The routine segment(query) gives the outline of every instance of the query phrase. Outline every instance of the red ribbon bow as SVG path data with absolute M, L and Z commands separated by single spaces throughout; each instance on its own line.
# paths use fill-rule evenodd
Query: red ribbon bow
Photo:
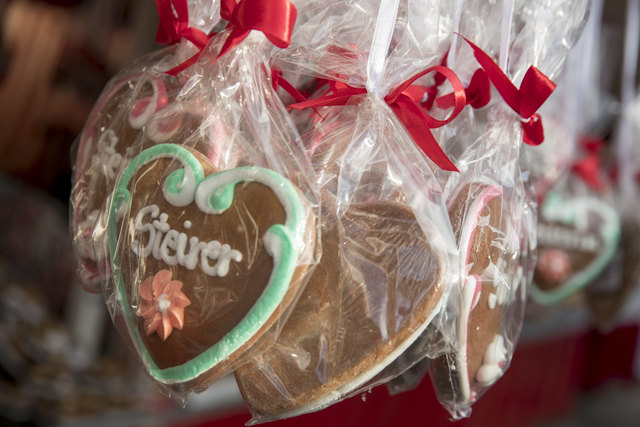
M 606 186 L 603 173 L 601 169 L 600 154 L 604 146 L 604 141 L 598 138 L 588 138 L 582 141 L 582 145 L 587 153 L 584 157 L 573 165 L 572 169 L 588 186 L 597 191 L 603 190 Z
M 488 78 L 495 87 L 507 105 L 522 117 L 526 121 L 522 122 L 524 142 L 530 145 L 538 145 L 544 141 L 544 133 L 541 118 L 536 112 L 556 88 L 556 84 L 535 67 L 531 65 L 525 75 L 519 89 L 510 81 L 508 77 L 493 60 L 490 56 L 466 38 L 461 36 L 472 47 L 475 57 L 487 74 Z
M 288 0 L 241 0 L 237 3 L 233 0 L 221 0 L 221 17 L 229 22 L 225 28 L 232 30 L 216 58 L 220 57 L 236 46 L 246 38 L 251 30 L 259 30 L 277 47 L 284 48 L 289 45 L 297 14 L 295 6 Z M 183 38 L 190 40 L 200 51 L 180 65 L 166 72 L 174 76 L 196 63 L 202 51 L 211 37 L 218 33 L 207 35 L 200 30 L 189 26 L 187 0 L 156 0 L 160 21 L 156 39 L 158 43 L 171 44 L 177 43 Z
M 445 125 L 453 120 L 464 108 L 466 100 L 464 87 L 455 73 L 449 68 L 442 66 L 433 66 L 413 76 L 387 95 L 384 99 L 416 143 L 429 158 L 441 169 L 449 171 L 459 171 L 444 152 L 430 130 Z M 424 94 L 425 89 L 412 84 L 419 78 L 431 72 L 437 72 L 450 82 L 454 90 L 453 97 L 453 111 L 446 120 L 438 120 L 428 114 L 419 104 L 420 98 L 417 94 Z M 329 106 L 339 106 L 346 105 L 352 97 L 368 93 L 366 89 L 353 87 L 341 82 L 331 81 L 329 92 L 318 98 L 290 105 L 289 109 L 302 109 L 310 107 Z
M 308 99 L 299 91 L 287 80 L 283 76 L 281 70 L 272 67 L 271 72 L 272 88 L 277 92 L 278 88 L 282 88 L 298 102 L 303 102 Z
M 481 108 L 488 104 L 491 98 L 491 90 L 490 81 L 485 71 L 481 67 L 473 75 L 469 85 L 465 90 L 466 104 L 471 106 L 476 109 Z M 442 109 L 448 109 L 454 105 L 454 93 L 450 93 L 435 99 L 437 106 Z

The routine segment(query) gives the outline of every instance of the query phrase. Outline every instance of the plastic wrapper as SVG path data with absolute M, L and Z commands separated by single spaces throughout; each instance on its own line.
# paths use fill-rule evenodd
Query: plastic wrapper
M 458 269 L 460 289 L 455 316 L 455 334 L 449 348 L 430 365 L 430 373 L 438 398 L 454 418 L 469 416 L 472 404 L 508 369 L 521 329 L 525 304 L 536 258 L 536 203 L 531 188 L 531 177 L 525 166 L 521 168 L 520 162 L 523 133 L 518 115 L 495 93 L 487 107 L 467 111 L 465 116 L 453 123 L 443 142 L 461 171 L 460 175 L 449 177 L 446 188 L 447 200 L 460 255 Z M 542 2 L 507 2 L 496 4 L 481 2 L 465 3 L 465 9 L 459 18 L 453 17 L 454 31 L 467 36 L 500 66 L 517 88 L 531 65 L 535 66 L 550 78 L 556 77 L 568 51 L 582 27 L 587 3 L 555 4 L 550 8 Z M 459 42 L 456 49 L 449 50 L 448 63 L 467 85 L 479 66 L 469 48 Z M 567 14 L 554 14 L 563 9 Z
M 302 112 L 309 118 L 303 139 L 321 192 L 322 209 L 321 222 L 323 255 L 275 345 L 235 372 L 239 387 L 254 416 L 253 422 L 264 422 L 318 410 L 388 379 L 381 372 L 416 341 L 444 308 L 451 283 L 450 267 L 457 254 L 441 187 L 432 171 L 435 167 L 419 149 L 383 98 L 386 93 L 436 59 L 436 49 L 411 66 L 396 67 L 395 58 L 412 35 L 407 28 L 407 22 L 392 16 L 398 5 L 386 2 L 351 1 L 324 4 L 323 10 L 296 30 L 290 47 L 275 54 L 276 64 L 286 72 L 296 72 L 367 88 L 368 93 L 354 96 L 345 106 L 317 107 L 318 117 L 309 110 Z M 430 29 L 437 39 L 437 26 Z M 399 53 L 398 60 L 406 61 L 406 57 Z
M 146 78 L 143 82 L 122 85 L 127 95 L 116 100 L 110 87 L 105 95 L 116 111 L 103 115 L 96 138 L 105 150 L 122 140 L 123 150 L 110 151 L 107 160 L 92 155 L 89 175 L 98 175 L 103 183 L 102 166 L 111 167 L 106 196 L 89 188 L 81 202 L 98 208 L 97 219 L 92 235 L 102 270 L 104 296 L 115 325 L 136 350 L 146 370 L 167 395 L 182 401 L 193 391 L 199 391 L 271 345 L 300 294 L 319 255 L 319 199 L 298 133 L 272 87 L 266 53 L 272 44 L 257 30 L 218 59 L 218 54 L 232 30 L 228 29 L 213 37 L 200 56 L 197 63 L 174 78 L 162 73 L 185 59 L 179 54 L 176 58 L 165 51 L 143 61 Z
M 567 56 L 566 66 L 559 75 L 557 89 L 539 111 L 543 120 L 545 137 L 544 144 L 537 146 L 523 146 L 522 158 L 531 175 L 531 179 L 538 201 L 543 200 L 546 194 L 571 168 L 578 153 L 578 142 L 588 135 L 599 135 L 602 131 L 600 122 L 602 117 L 600 78 L 599 70 L 601 61 L 600 48 L 600 31 L 603 3 L 595 0 L 591 5 L 588 21 L 582 34 Z
M 638 240 L 640 229 L 639 207 L 638 198 L 640 185 L 638 179 L 640 175 L 640 151 L 636 145 L 640 134 L 640 99 L 636 82 L 638 55 L 638 27 L 640 20 L 640 5 L 636 2 L 629 2 L 626 15 L 621 84 L 621 110 L 620 119 L 614 134 L 613 145 L 617 159 L 617 203 L 621 224 L 621 236 L 620 247 L 614 258 L 614 264 L 610 269 L 608 280 L 601 280 L 590 284 L 585 290 L 587 304 L 600 327 L 609 328 L 615 325 L 624 309 L 627 301 L 637 287 L 640 280 L 640 247 Z
M 448 200 L 449 210 L 460 253 L 458 272 L 462 281 L 455 321 L 455 341 L 451 341 L 453 349 L 436 358 L 430 370 L 438 398 L 454 417 L 468 416 L 471 406 L 489 386 L 496 382 L 508 367 L 519 336 L 535 255 L 535 204 L 525 188 L 518 162 L 521 133 L 518 121 L 504 106 L 495 105 L 490 112 L 486 133 L 468 151 L 469 157 L 461 157 L 461 163 L 468 160 L 470 167 L 452 182 Z
M 185 73 L 178 79 L 163 73 L 184 61 L 195 53 L 195 47 L 185 40 L 180 44 L 148 54 L 114 76 L 107 84 L 92 110 L 86 123 L 72 150 L 74 159 L 73 166 L 70 225 L 76 262 L 77 277 L 84 289 L 90 292 L 100 292 L 102 284 L 110 277 L 108 257 L 94 241 L 93 234 L 100 212 L 106 208 L 106 200 L 113 188 L 118 169 L 122 166 L 123 156 L 136 141 L 139 133 L 145 128 L 150 132 L 145 145 L 181 141 L 191 136 L 190 130 L 202 120 L 207 108 L 192 104 L 181 110 L 175 101 L 188 77 Z M 219 2 L 204 0 L 190 1 L 191 25 L 205 32 L 210 31 L 219 20 Z
M 601 188 L 595 189 L 588 186 L 578 174 L 572 173 L 548 192 L 541 204 L 538 225 L 538 260 L 531 297 L 540 304 L 552 304 L 564 300 L 598 278 L 613 258 L 618 248 L 620 237 L 620 222 L 616 208 L 611 185 L 604 184 Z

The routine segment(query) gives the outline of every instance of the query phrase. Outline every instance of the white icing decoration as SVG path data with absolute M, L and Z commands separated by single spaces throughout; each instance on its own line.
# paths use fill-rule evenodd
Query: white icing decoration
M 477 285 L 477 279 L 473 276 L 468 276 L 465 282 L 463 289 L 463 309 L 465 313 L 470 313 L 475 306 L 477 302 L 477 298 L 474 298 Z
M 122 155 L 116 152 L 115 147 L 119 140 L 113 129 L 106 129 L 100 136 L 97 143 L 97 150 L 92 159 L 91 169 L 96 170 L 102 170 L 106 178 L 110 180 L 114 180 L 117 172 L 121 166 L 122 160 Z
M 139 101 L 136 105 L 142 105 L 139 103 L 146 102 L 147 104 L 143 111 L 139 114 L 135 116 L 134 109 L 131 110 L 128 117 L 130 126 L 135 129 L 142 129 L 151 119 L 158 107 L 159 91 L 165 88 L 159 80 L 160 79 L 152 78 L 145 78 L 146 82 L 152 86 L 152 96 Z
M 182 170 L 184 174 L 180 187 L 180 192 L 171 192 L 166 185 L 163 188 L 163 195 L 168 202 L 174 206 L 179 207 L 184 207 L 192 203 L 197 184 L 195 174 L 193 169 L 187 167 Z
M 478 371 L 476 375 L 476 380 L 483 386 L 488 386 L 494 383 L 502 375 L 504 364 L 507 360 L 507 351 L 504 338 L 500 335 L 496 335 L 487 348 L 483 360 L 483 364 Z
M 99 213 L 97 209 L 88 214 L 86 218 L 78 225 L 78 232 L 76 235 L 76 248 L 79 256 L 93 261 L 97 261 L 97 259 L 93 244 L 94 243 L 93 236 L 93 232 L 97 222 Z
M 181 126 L 182 122 L 181 110 L 182 106 L 176 103 L 169 106 L 165 107 L 157 111 L 149 120 L 147 132 L 150 139 L 156 143 L 168 142 Z
M 144 258 L 150 256 L 171 266 L 181 265 L 190 270 L 194 270 L 199 263 L 204 273 L 210 276 L 219 277 L 224 277 L 228 274 L 231 261 L 241 262 L 243 258 L 242 253 L 232 248 L 227 244 L 222 244 L 216 240 L 205 242 L 200 241 L 196 236 L 189 237 L 185 234 L 171 228 L 168 222 L 168 214 L 160 212 L 158 205 L 154 204 L 141 208 L 134 220 L 135 236 L 148 235 L 148 241 L 145 246 L 137 239 L 132 242 L 132 250 L 137 257 Z M 147 216 L 154 221 L 148 222 L 143 222 Z M 187 241 L 190 247 L 187 253 Z M 213 266 L 210 261 L 217 261 Z
M 495 309 L 498 299 L 495 293 L 491 293 L 488 297 L 488 305 L 491 310 Z
M 569 229 L 558 225 L 539 222 L 537 230 L 538 240 L 540 245 L 556 247 L 568 250 L 576 250 L 589 253 L 597 253 L 602 245 L 594 234 L 580 234 L 575 231 L 577 230 Z
M 186 220 L 183 224 L 184 228 L 186 229 L 190 229 L 192 225 L 192 222 L 188 220 Z
M 201 182 L 196 191 L 195 198 L 195 202 L 199 209 L 205 213 L 212 214 L 219 214 L 222 212 L 212 208 L 209 204 L 209 198 L 211 194 L 215 194 L 214 190 L 221 192 L 229 185 L 235 184 L 237 182 L 256 182 L 268 186 L 274 193 L 280 202 L 285 211 L 286 217 L 285 227 L 289 228 L 293 228 L 293 218 L 300 218 L 303 214 L 299 212 L 295 213 L 291 211 L 296 207 L 288 201 L 288 196 L 285 190 L 277 179 L 259 169 L 231 169 L 220 175 L 213 175 L 214 179 L 205 180 Z M 293 243 L 297 249 L 301 249 L 304 245 L 302 239 L 304 235 L 300 228 L 305 224 L 301 220 L 298 224 L 299 230 L 295 233 L 296 239 Z

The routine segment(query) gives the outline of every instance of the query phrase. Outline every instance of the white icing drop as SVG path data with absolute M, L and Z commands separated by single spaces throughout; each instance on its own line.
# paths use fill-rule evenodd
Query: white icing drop
M 488 386 L 494 383 L 502 375 L 504 364 L 507 360 L 507 351 L 504 338 L 500 335 L 496 335 L 487 348 L 483 360 L 483 364 L 478 371 L 476 375 L 476 380 L 483 386 Z
M 474 298 L 477 285 L 477 279 L 473 276 L 468 276 L 465 282 L 463 289 L 463 312 L 469 314 L 474 307 L 478 300 Z
M 183 224 L 184 228 L 188 230 L 189 229 L 191 228 L 192 224 L 192 222 L 188 220 L 186 220 Z
M 488 303 L 489 307 L 491 310 L 495 309 L 495 308 L 497 304 L 497 298 L 496 294 L 492 293 L 491 293 L 488 298 Z
M 188 238 L 190 252 L 186 253 L 187 243 L 187 235 L 171 228 L 168 222 L 168 214 L 162 213 L 157 205 L 153 204 L 140 209 L 134 220 L 134 227 L 136 238 L 132 244 L 132 251 L 141 259 L 152 255 L 155 259 L 160 260 L 171 266 L 181 265 L 190 270 L 194 270 L 199 262 L 204 273 L 210 276 L 219 277 L 224 277 L 228 274 L 231 261 L 241 262 L 243 258 L 242 253 L 226 244 L 222 244 L 216 240 L 202 242 L 195 236 Z M 149 237 L 146 245 L 142 244 L 138 237 L 145 234 Z M 146 217 L 150 217 L 154 221 L 144 222 Z M 217 261 L 212 266 L 209 261 Z

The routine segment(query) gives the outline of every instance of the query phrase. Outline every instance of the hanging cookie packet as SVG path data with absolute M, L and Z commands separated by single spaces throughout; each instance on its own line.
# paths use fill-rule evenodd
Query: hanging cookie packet
M 410 87 L 437 59 L 437 47 L 415 63 L 399 67 L 391 51 L 400 52 L 412 35 L 396 14 L 406 12 L 406 6 L 394 1 L 372 1 L 328 2 L 314 17 L 295 30 L 290 47 L 274 54 L 278 66 L 285 72 L 301 72 L 314 79 L 315 92 L 310 100 L 293 105 L 308 117 L 303 139 L 321 194 L 321 235 L 323 255 L 274 346 L 234 372 L 239 387 L 257 422 L 279 419 L 319 410 L 355 393 L 385 381 L 383 370 L 419 338 L 444 307 L 451 281 L 450 270 L 456 252 L 442 189 L 433 172 L 441 167 L 451 170 L 456 168 L 443 154 L 421 113 L 413 114 L 419 106 Z M 437 39 L 437 29 L 434 25 L 431 36 Z M 424 94 L 424 86 L 413 88 Z M 398 62 L 407 59 L 398 53 Z
M 453 18 L 454 32 L 461 35 L 448 53 L 447 62 L 461 78 L 468 93 L 486 101 L 467 109 L 465 119 L 452 123 L 452 135 L 442 140 L 462 173 L 449 178 L 445 188 L 452 225 L 456 236 L 459 255 L 457 270 L 461 285 L 455 318 L 455 338 L 448 349 L 431 363 L 430 372 L 438 398 L 454 418 L 469 416 L 472 404 L 500 378 L 508 367 L 520 333 L 526 300 L 535 262 L 536 236 L 536 203 L 530 188 L 529 172 L 520 165 L 522 143 L 539 144 L 544 139 L 541 118 L 536 112 L 556 87 L 551 80 L 567 52 L 550 44 L 544 52 L 532 51 L 535 39 L 548 43 L 574 30 L 568 24 L 560 34 L 542 36 L 541 22 L 549 24 L 547 12 L 534 2 L 519 4 L 507 1 L 498 5 L 476 2 L 466 5 L 465 13 Z M 502 22 L 501 32 L 487 22 Z M 443 96 L 438 93 L 434 103 L 442 102 Z
M 220 12 L 227 28 L 211 36 L 190 26 L 188 14 L 201 10 L 188 8 L 186 1 L 157 2 L 161 21 L 158 40 L 175 41 L 186 38 L 199 48 L 187 55 L 175 57 L 165 52 L 153 57 L 158 61 L 142 69 L 143 78 L 111 84 L 103 103 L 114 111 L 106 111 L 101 104 L 96 115 L 102 124 L 92 132 L 98 133 L 94 156 L 110 155 L 91 160 L 88 173 L 100 176 L 102 195 L 87 188 L 96 198 L 97 220 L 91 235 L 101 262 L 105 262 L 103 292 L 114 322 L 123 336 L 133 345 L 148 373 L 168 395 L 183 400 L 191 391 L 199 391 L 271 345 L 293 305 L 299 296 L 318 257 L 319 237 L 317 232 L 318 202 L 316 187 L 297 132 L 273 88 L 267 56 L 274 44 L 285 47 L 297 13 L 289 1 L 272 1 L 270 12 L 277 10 L 282 19 L 274 22 L 256 12 L 256 1 L 223 1 Z M 105 163 L 110 172 L 101 176 Z M 190 19 L 200 22 L 196 14 Z
M 98 292 L 111 273 L 107 254 L 95 243 L 93 234 L 100 214 L 106 207 L 107 199 L 113 188 L 117 173 L 122 166 L 124 156 L 128 149 L 140 143 L 147 147 L 161 143 L 174 143 L 197 138 L 197 133 L 193 132 L 208 114 L 209 104 L 178 102 L 184 83 L 196 73 L 193 69 L 178 76 L 167 74 L 167 70 L 177 67 L 197 52 L 197 48 L 190 40 L 177 38 L 173 46 L 148 54 L 117 74 L 109 81 L 96 103 L 74 147 L 74 161 L 71 199 L 71 227 L 78 278 L 84 289 L 90 292 Z M 220 19 L 218 2 L 199 1 L 191 3 L 191 21 L 199 17 L 197 31 L 194 24 L 193 32 L 200 35 L 200 45 L 207 39 L 206 35 Z M 159 40 L 166 37 L 159 31 Z M 188 13 L 186 5 L 181 14 Z M 205 137 L 200 142 L 205 143 Z
M 639 51 L 637 42 L 638 24 L 640 17 L 640 6 L 635 2 L 628 2 L 626 12 L 626 22 L 624 28 L 623 61 L 621 77 L 621 110 L 610 143 L 611 150 L 614 154 L 616 167 L 614 187 L 617 211 L 620 218 L 620 245 L 611 265 L 607 270 L 608 275 L 605 280 L 598 280 L 589 284 L 585 289 L 586 302 L 598 326 L 607 330 L 619 323 L 632 311 L 632 300 L 640 282 L 640 246 L 638 237 L 640 232 L 640 217 L 638 216 L 640 187 L 640 152 L 637 143 L 640 133 L 640 98 L 637 83 L 637 67 Z

